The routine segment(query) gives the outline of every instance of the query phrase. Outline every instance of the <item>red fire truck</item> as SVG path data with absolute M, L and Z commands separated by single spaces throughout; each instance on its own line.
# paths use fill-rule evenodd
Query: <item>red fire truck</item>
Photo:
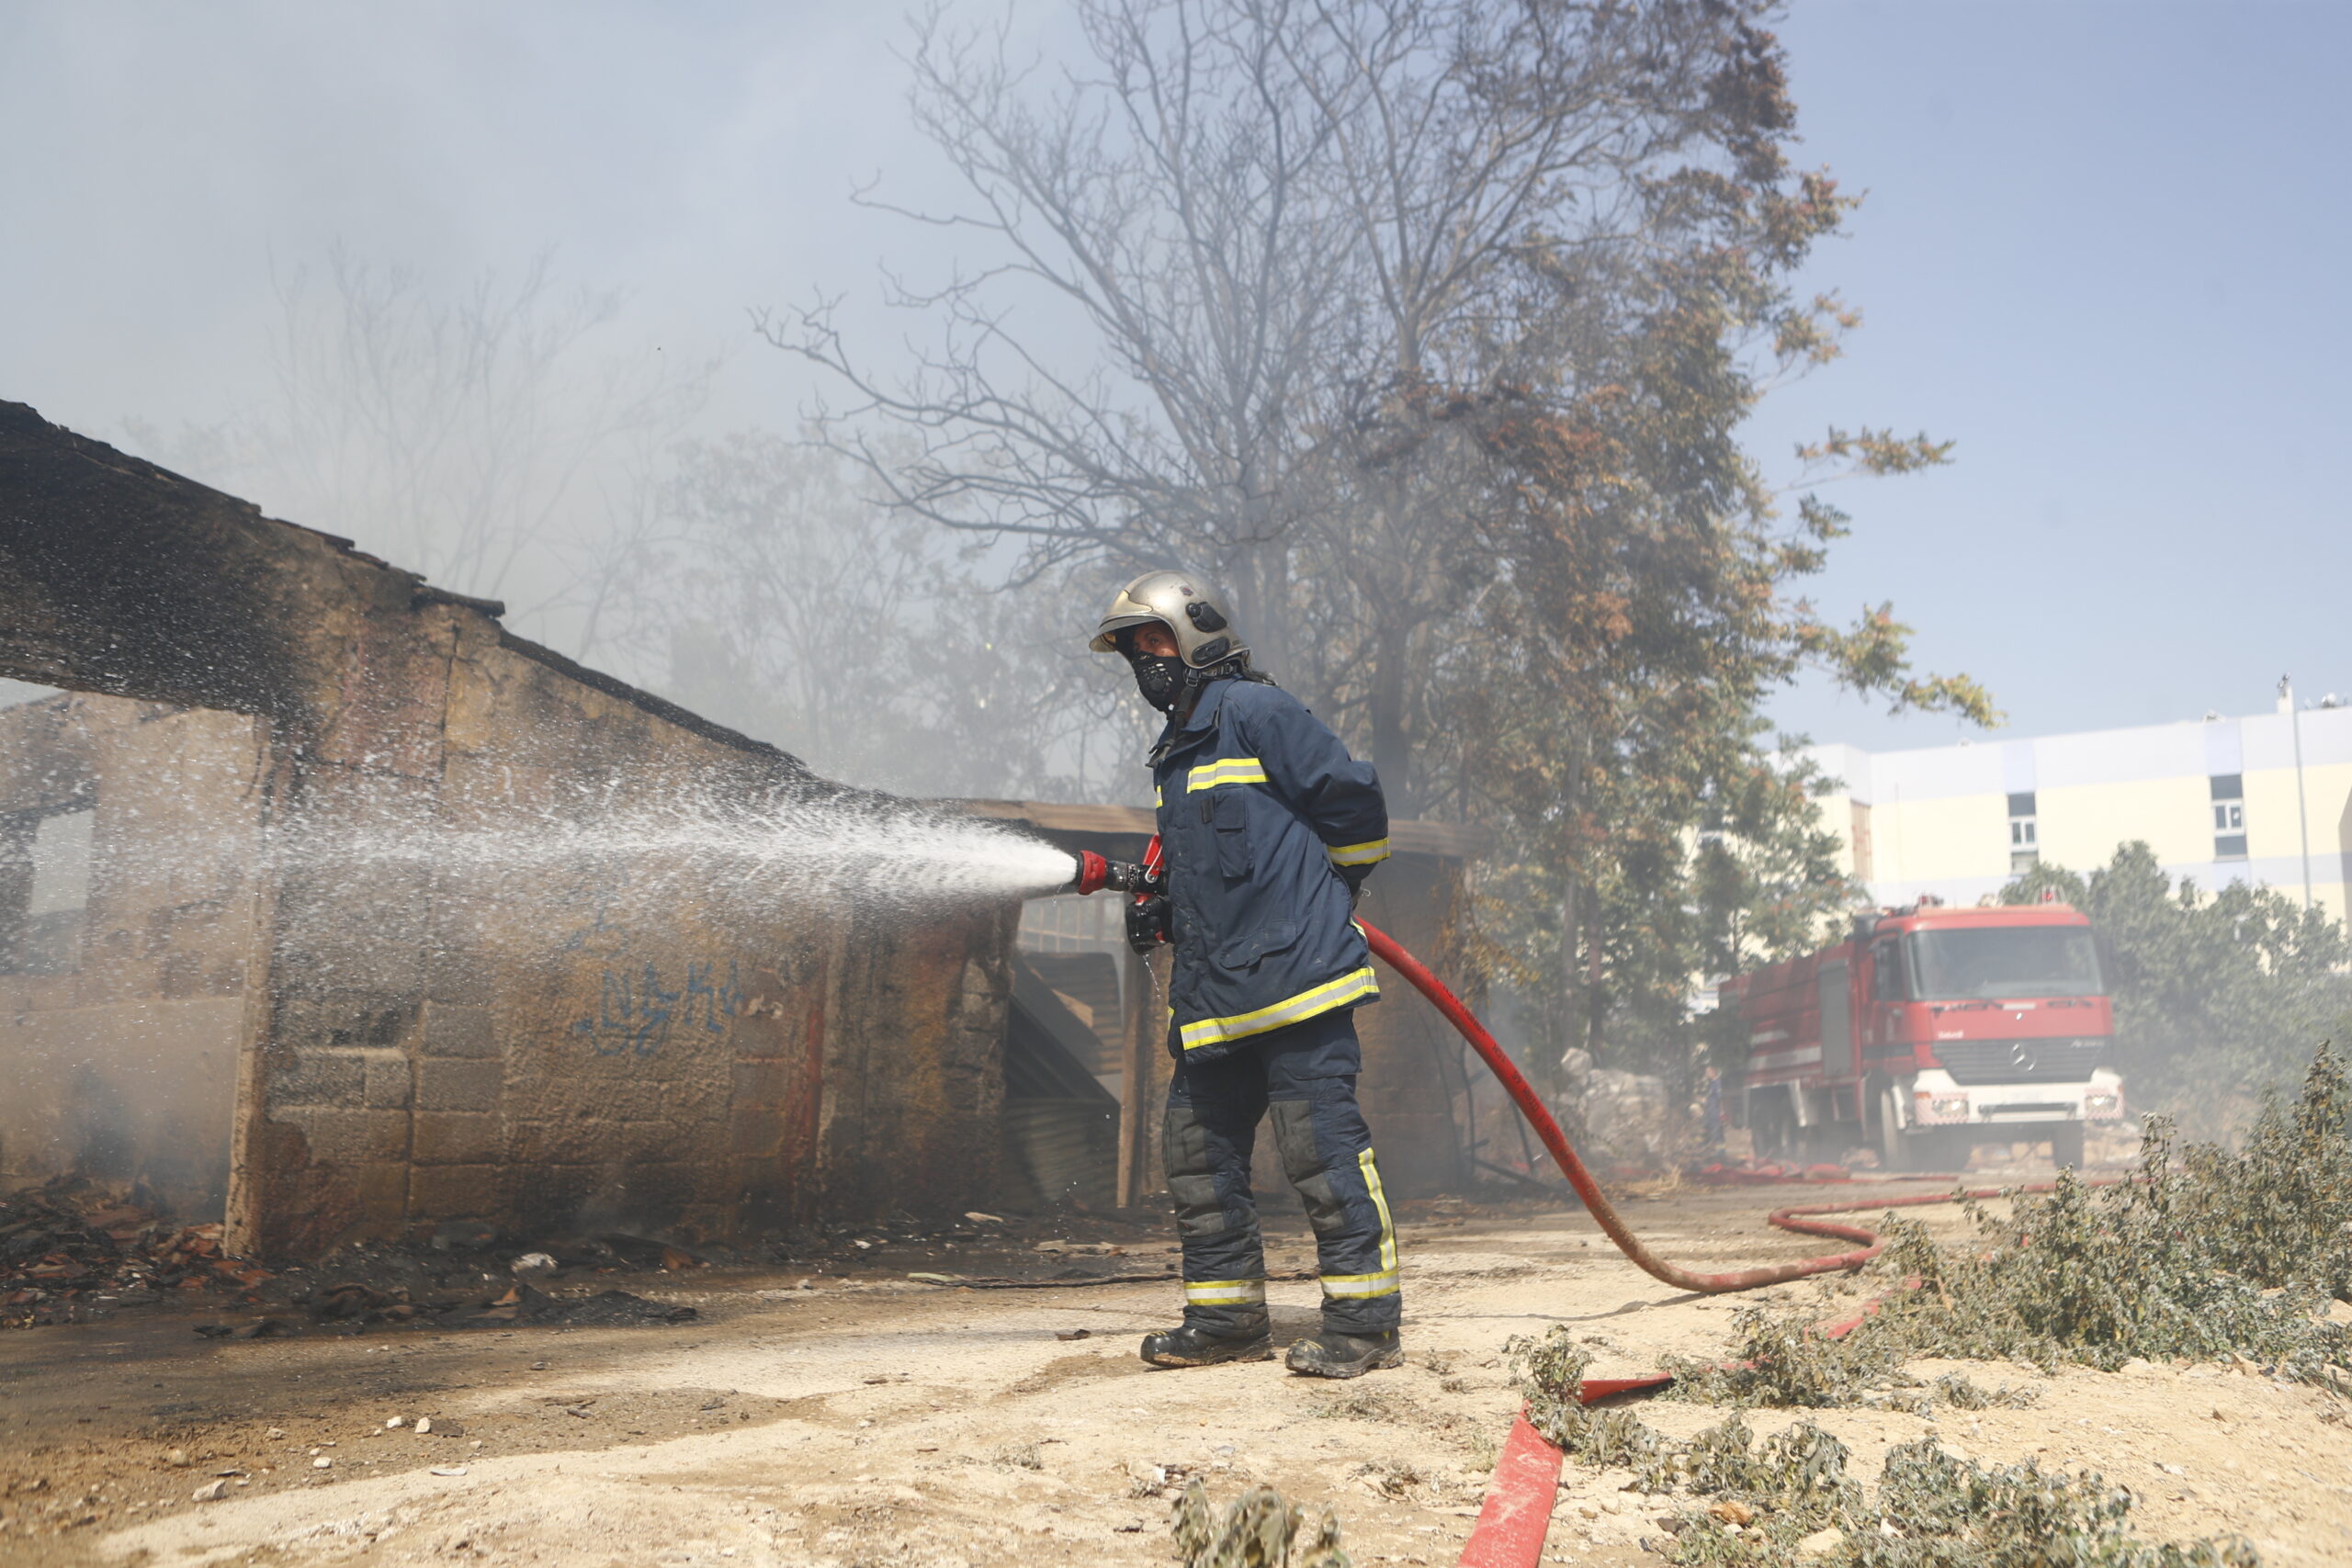
M 2121 1079 L 2111 1064 L 2112 1013 L 2095 933 L 2084 914 L 2062 904 L 1955 908 L 1925 898 L 1917 905 L 1856 918 L 1849 939 L 1821 952 L 1736 977 L 1722 987 L 1723 1006 L 1738 1008 L 1747 1043 L 1744 1107 L 1759 1157 L 1833 1158 L 1848 1147 L 1876 1146 L 1890 1169 L 1958 1170 L 1976 1143 L 2049 1140 L 2057 1164 L 2081 1166 L 2086 1123 L 2121 1118 Z

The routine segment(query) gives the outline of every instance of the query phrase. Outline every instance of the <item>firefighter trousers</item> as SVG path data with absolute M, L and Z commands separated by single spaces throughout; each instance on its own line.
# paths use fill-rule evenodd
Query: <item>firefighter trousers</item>
M 1395 1330 L 1402 1309 L 1395 1230 L 1355 1090 L 1362 1057 L 1349 1010 L 1339 1010 L 1242 1043 L 1213 1062 L 1178 1056 L 1166 1109 L 1164 1148 L 1182 1244 L 1186 1321 L 1212 1334 L 1233 1335 L 1265 1324 L 1265 1264 L 1250 1169 L 1257 1128 L 1270 1115 L 1278 1156 L 1317 1235 L 1324 1328 L 1361 1336 Z

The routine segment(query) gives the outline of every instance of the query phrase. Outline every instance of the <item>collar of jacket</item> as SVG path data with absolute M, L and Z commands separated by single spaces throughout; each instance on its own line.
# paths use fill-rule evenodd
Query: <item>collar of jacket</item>
M 1191 709 L 1181 722 L 1172 715 L 1150 753 L 1150 761 L 1155 765 L 1170 755 L 1192 745 L 1214 731 L 1224 697 L 1232 686 L 1235 678 L 1223 675 L 1204 683 Z

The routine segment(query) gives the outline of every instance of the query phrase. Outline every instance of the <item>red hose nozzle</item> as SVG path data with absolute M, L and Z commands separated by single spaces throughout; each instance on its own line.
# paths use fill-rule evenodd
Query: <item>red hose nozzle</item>
M 1097 852 L 1080 851 L 1075 857 L 1079 872 L 1068 887 L 1078 894 L 1090 894 L 1107 889 L 1139 894 L 1159 890 L 1161 886 L 1156 866 L 1110 861 Z

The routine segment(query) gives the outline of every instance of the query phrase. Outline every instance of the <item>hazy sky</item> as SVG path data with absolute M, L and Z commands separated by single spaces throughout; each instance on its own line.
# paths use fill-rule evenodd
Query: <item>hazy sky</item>
M 2352 539 L 2334 462 L 2349 442 L 2351 189 L 2340 104 L 2352 6 L 1811 0 L 1786 25 L 1810 161 L 1871 194 L 1849 239 L 1826 248 L 1815 271 L 1868 313 L 1849 360 L 1776 398 L 1753 433 L 1768 457 L 1829 421 L 1922 428 L 1959 442 L 1953 468 L 1842 494 L 1858 525 L 1817 597 L 1840 614 L 1887 598 L 1918 630 L 1923 662 L 1985 679 L 2021 734 L 2266 709 L 2278 674 L 2291 670 L 2305 695 L 2352 689 L 2345 621 Z M 631 289 L 630 333 L 687 353 L 733 346 L 710 426 L 788 423 L 807 383 L 747 332 L 746 308 L 871 288 L 877 259 L 919 265 L 931 238 L 850 209 L 849 188 L 878 171 L 918 198 L 939 176 L 904 125 L 893 12 L 836 5 L 119 5 L 10 0 L 0 21 L 0 395 L 109 440 L 128 419 L 210 422 L 262 391 L 273 274 L 320 262 L 331 243 L 454 281 L 553 246 L 566 276 Z M 1951 737 L 1949 720 L 1895 720 L 1810 689 L 1781 704 L 1781 717 L 1823 740 L 1917 745 Z

